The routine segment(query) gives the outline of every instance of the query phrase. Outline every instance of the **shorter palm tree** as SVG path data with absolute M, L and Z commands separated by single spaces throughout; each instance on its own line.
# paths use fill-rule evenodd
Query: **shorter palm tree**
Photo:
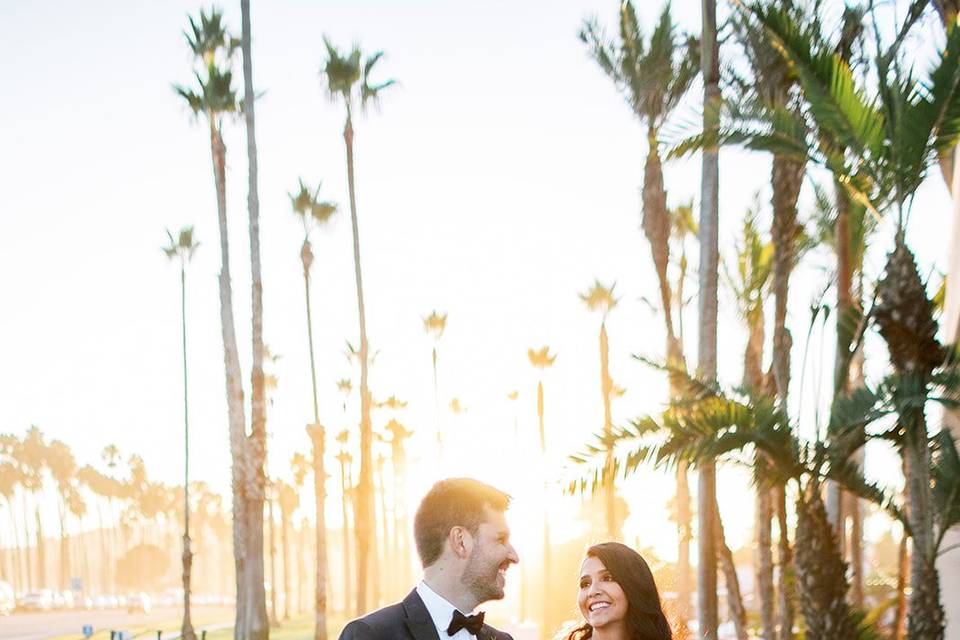
M 609 440 L 606 454 L 608 463 L 613 464 L 613 444 L 609 437 L 612 433 L 613 426 L 611 405 L 614 385 L 609 370 L 609 344 L 606 326 L 606 320 L 609 313 L 617 304 L 617 300 L 614 296 L 615 283 L 609 286 L 602 284 L 599 280 L 595 280 L 594 285 L 585 293 L 579 295 L 590 311 L 599 311 L 601 315 L 599 342 L 601 390 L 604 418 L 602 434 Z M 611 479 L 604 488 L 607 536 L 610 539 L 617 539 L 615 487 Z
M 437 363 L 439 342 L 446 328 L 447 313 L 439 313 L 434 309 L 429 316 L 423 318 L 423 324 L 425 332 L 433 339 L 432 354 L 432 361 L 434 396 L 436 427 L 436 437 L 438 457 L 442 459 L 442 453 L 443 443 L 439 403 L 438 374 Z
M 804 441 L 796 435 L 784 410 L 773 398 L 738 392 L 725 392 L 714 384 L 675 370 L 670 372 L 686 384 L 684 395 L 660 416 L 640 419 L 615 434 L 618 443 L 627 447 L 617 460 L 613 473 L 622 476 L 633 474 L 643 463 L 671 466 L 683 460 L 695 465 L 720 458 L 749 465 L 758 484 L 765 488 L 795 484 L 798 523 L 796 537 L 797 582 L 809 639 L 847 638 L 853 640 L 862 637 L 861 617 L 846 601 L 845 565 L 837 546 L 835 534 L 827 519 L 820 491 L 825 480 L 833 480 L 857 496 L 875 503 L 911 531 L 910 521 L 889 492 L 866 480 L 852 458 L 869 437 L 902 437 L 899 428 L 866 436 L 863 426 L 894 412 L 898 402 L 916 403 L 920 400 L 917 387 L 899 376 L 889 377 L 878 391 L 859 389 L 837 402 L 831 440 Z M 949 434 L 936 440 L 936 464 L 931 472 L 944 528 L 960 519 L 960 458 Z M 600 441 L 587 447 L 574 461 L 588 464 L 594 459 L 592 471 L 570 483 L 569 491 L 594 492 L 601 488 L 608 467 L 600 461 L 605 451 Z M 953 373 L 937 378 L 937 383 L 956 392 L 960 389 L 960 375 Z M 745 455 L 751 448 L 764 455 Z
M 375 559 L 375 525 L 373 434 L 370 412 L 371 397 L 368 384 L 369 348 L 366 326 L 366 315 L 362 282 L 360 244 L 354 173 L 354 136 L 353 119 L 354 109 L 357 105 L 363 110 L 378 103 L 380 93 L 393 84 L 393 80 L 377 83 L 371 81 L 371 75 L 376 64 L 383 56 L 383 52 L 377 52 L 365 58 L 357 44 L 345 56 L 324 36 L 327 57 L 322 72 L 326 80 L 328 97 L 333 101 L 343 103 L 346 114 L 343 135 L 345 143 L 353 244 L 354 270 L 358 310 L 360 346 L 360 470 L 357 491 L 357 595 L 361 610 L 367 607 L 368 570 Z
M 184 432 L 184 530 L 182 540 L 182 580 L 184 604 L 181 634 L 185 640 L 194 640 L 195 635 L 190 616 L 190 604 L 192 555 L 190 533 L 189 418 L 188 405 L 187 346 L 186 319 L 186 284 L 185 277 L 187 265 L 192 259 L 200 243 L 194 240 L 193 226 L 181 228 L 176 239 L 170 231 L 166 231 L 169 244 L 162 249 L 167 258 L 179 263 L 181 291 L 181 322 L 182 344 Z
M 325 640 L 327 599 L 326 588 L 327 545 L 326 540 L 325 508 L 326 490 L 325 486 L 326 474 L 324 466 L 325 444 L 325 430 L 320 421 L 318 404 L 310 290 L 310 272 L 314 257 L 310 240 L 310 230 L 326 223 L 337 210 L 336 203 L 319 199 L 321 184 L 310 190 L 301 178 L 298 191 L 289 195 L 293 211 L 301 221 L 304 233 L 304 237 L 300 253 L 304 283 L 308 345 L 310 361 L 313 422 L 306 428 L 311 441 L 314 466 L 315 511 L 316 515 L 315 540 L 316 552 L 315 635 L 316 640 Z M 285 607 L 285 617 L 288 617 L 289 607 L 288 603 Z
M 543 374 L 546 369 L 552 367 L 556 359 L 556 354 L 550 356 L 549 347 L 545 345 L 537 350 L 529 348 L 527 354 L 531 365 L 538 369 L 537 405 L 541 459 L 546 462 L 546 435 L 544 423 L 544 403 Z M 543 523 L 542 527 L 543 537 L 542 551 L 543 555 L 543 594 L 548 593 L 551 586 L 550 535 L 549 519 L 545 499 L 543 509 Z M 543 598 L 543 610 L 542 614 L 545 627 L 549 622 L 549 598 Z

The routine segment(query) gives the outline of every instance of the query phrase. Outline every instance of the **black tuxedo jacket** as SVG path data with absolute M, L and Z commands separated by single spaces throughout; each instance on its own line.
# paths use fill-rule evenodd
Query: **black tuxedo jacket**
M 423 601 L 414 589 L 402 602 L 388 606 L 349 623 L 340 634 L 340 640 L 447 640 L 449 638 L 439 638 L 436 628 Z M 513 640 L 510 635 L 484 624 L 476 640 Z

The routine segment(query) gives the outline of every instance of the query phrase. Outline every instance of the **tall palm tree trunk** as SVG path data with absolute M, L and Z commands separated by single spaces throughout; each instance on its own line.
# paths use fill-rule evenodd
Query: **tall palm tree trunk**
M 672 313 L 672 295 L 667 273 L 669 258 L 669 236 L 670 224 L 665 191 L 663 184 L 662 163 L 658 152 L 657 131 L 650 126 L 647 133 L 648 151 L 644 168 L 644 180 L 642 188 L 643 214 L 642 226 L 650 247 L 651 254 L 657 274 L 665 332 L 667 361 L 673 366 L 685 367 L 682 339 L 678 339 L 674 327 Z M 690 542 L 692 538 L 692 519 L 686 463 L 681 462 L 677 468 L 675 501 L 678 519 L 678 607 L 680 616 L 686 621 L 691 612 L 691 595 Z M 682 306 L 682 278 L 678 285 L 678 300 Z M 671 385 L 670 398 L 677 397 L 677 390 Z M 682 332 L 682 310 L 677 319 Z
M 805 640 L 856 640 L 860 637 L 857 623 L 846 600 L 847 583 L 845 576 L 846 567 L 837 544 L 834 530 L 829 523 L 817 486 L 810 486 L 802 493 L 797 502 L 798 523 L 797 530 L 797 552 L 796 567 L 802 607 L 806 624 Z
M 699 327 L 698 368 L 700 375 L 712 380 L 716 375 L 717 319 L 718 293 L 718 227 L 719 151 L 715 139 L 704 147 L 702 163 L 699 282 Z M 700 467 L 698 496 L 699 526 L 698 553 L 699 557 L 698 576 L 699 634 L 705 640 L 716 640 L 718 623 L 717 590 L 717 556 L 715 528 L 716 472 L 714 464 L 710 461 Z M 701 68 L 704 85 L 704 131 L 713 139 L 719 125 L 720 90 L 716 13 L 716 0 L 702 0 Z
M 187 352 L 186 320 L 185 310 L 186 305 L 185 284 L 185 267 L 181 261 L 181 313 L 184 407 L 184 529 L 182 541 L 182 576 L 183 598 L 183 615 L 181 627 L 181 637 L 185 640 L 195 640 L 195 635 L 191 619 L 190 603 L 191 585 L 192 555 L 190 533 L 189 471 L 189 422 L 188 399 Z
M 304 288 L 305 294 L 308 340 L 311 372 L 311 386 L 314 421 L 307 429 L 312 445 L 316 518 L 316 568 L 316 584 L 314 606 L 315 617 L 314 634 L 315 640 L 326 640 L 326 622 L 327 600 L 326 586 L 327 576 L 327 554 L 325 512 L 326 491 L 325 486 L 326 474 L 324 465 L 325 445 L 325 431 L 319 420 L 316 377 L 316 370 L 313 338 L 309 272 L 312 259 L 309 242 L 305 239 L 301 255 L 303 263 Z
M 237 605 L 235 623 L 238 635 L 244 635 L 249 626 L 249 610 L 253 605 L 246 575 L 249 561 L 247 536 L 246 465 L 244 460 L 246 456 L 245 411 L 239 359 L 235 331 L 232 300 L 232 289 L 229 262 L 229 243 L 226 212 L 225 161 L 226 148 L 221 134 L 215 122 L 211 120 L 211 145 L 217 198 L 221 261 L 219 286 L 221 330 L 224 347 L 224 359 L 231 461 L 232 513 Z
M 793 628 L 795 616 L 796 572 L 793 555 L 793 550 L 790 544 L 786 502 L 786 489 L 783 484 L 774 489 L 774 505 L 778 528 L 777 562 L 779 571 L 778 594 L 779 640 L 794 640 Z
M 933 522 L 933 507 L 931 499 L 930 452 L 927 442 L 926 420 L 922 408 L 907 419 L 916 422 L 907 430 L 910 443 L 904 448 L 906 455 L 907 491 L 910 501 L 908 515 L 911 525 L 913 548 L 911 556 L 911 589 L 907 622 L 907 634 L 910 639 L 941 640 L 944 636 L 944 614 L 940 599 L 939 577 L 936 565 L 936 546 Z
M 789 282 L 796 260 L 797 216 L 797 202 L 806 164 L 795 159 L 774 154 L 771 173 L 773 220 L 771 235 L 774 247 L 773 269 L 774 320 L 772 372 L 774 390 L 782 406 L 787 407 L 789 395 L 792 337 L 786 323 L 789 294 Z M 792 561 L 786 529 L 785 498 L 775 491 L 774 500 L 759 498 L 759 518 L 767 524 L 758 530 L 767 534 L 758 540 L 761 572 L 758 577 L 765 640 L 774 640 L 776 636 L 774 625 L 773 580 L 769 533 L 769 521 L 772 516 L 772 507 L 783 508 L 779 564 L 780 562 L 780 640 L 791 640 L 794 614 L 791 575 L 793 575 Z
M 315 640 L 327 640 L 327 551 L 325 509 L 326 491 L 325 487 L 326 475 L 324 464 L 325 448 L 325 429 L 317 422 L 307 428 L 311 439 L 316 517 L 315 536 L 316 557 L 315 561 L 314 636 Z M 311 365 L 313 369 L 313 356 L 311 347 Z M 317 393 L 314 386 L 314 399 Z
M 245 443 L 244 462 L 247 468 L 244 474 L 246 507 L 242 514 L 245 519 L 247 554 L 244 578 L 246 582 L 248 618 L 244 627 L 247 639 L 260 640 L 268 637 L 269 631 L 265 604 L 263 546 L 263 504 L 266 479 L 264 469 L 266 454 L 266 405 L 263 360 L 264 356 L 262 286 L 259 238 L 258 167 L 255 128 L 255 98 L 252 75 L 250 0 L 241 0 L 243 69 L 244 81 L 244 115 L 247 137 L 248 181 L 248 206 L 251 276 L 251 327 L 252 349 L 251 388 L 251 432 Z
M 25 574 L 27 590 L 33 590 L 34 580 L 33 567 L 31 559 L 30 545 L 30 536 L 28 524 L 30 517 L 27 500 L 26 492 L 21 493 L 21 508 L 23 512 L 23 526 L 25 558 Z
M 776 640 L 776 621 L 772 542 L 772 531 L 771 522 L 773 510 L 772 492 L 769 488 L 758 487 L 756 498 L 756 542 L 757 546 L 756 555 L 756 591 L 759 596 L 760 606 L 761 631 L 763 640 Z
M 360 256 L 360 247 L 355 190 L 352 119 L 348 106 L 348 113 L 343 135 L 346 147 L 354 261 L 360 332 L 360 360 L 361 374 L 360 387 L 361 409 L 360 432 L 360 470 L 357 488 L 357 517 L 355 522 L 357 545 L 357 607 L 363 613 L 368 608 L 368 571 L 372 564 L 372 553 L 375 548 L 372 442 L 373 438 L 370 411 L 371 400 L 368 385 L 369 344 L 367 339 Z
M 835 183 L 837 214 L 835 229 L 835 251 L 837 259 L 837 340 L 834 371 L 834 394 L 845 392 L 849 389 L 849 360 L 847 356 L 853 337 L 853 301 L 852 293 L 853 277 L 852 262 L 850 252 L 850 200 L 841 184 Z M 827 502 L 826 506 L 829 519 L 836 532 L 838 545 L 842 551 L 846 548 L 845 520 L 843 492 L 840 486 L 834 482 L 829 482 L 827 486 Z

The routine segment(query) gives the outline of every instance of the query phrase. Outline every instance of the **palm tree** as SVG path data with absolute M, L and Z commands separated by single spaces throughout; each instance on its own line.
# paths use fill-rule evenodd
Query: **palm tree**
M 744 355 L 743 386 L 755 393 L 764 393 L 766 382 L 762 369 L 765 332 L 764 300 L 767 295 L 775 250 L 772 242 L 764 242 L 757 227 L 757 210 L 751 209 L 745 214 L 741 237 L 736 245 L 736 269 L 725 268 L 728 283 L 735 300 L 740 319 L 747 325 L 748 337 Z M 765 487 L 758 487 L 756 497 L 757 506 L 758 572 L 757 589 L 761 603 L 761 617 L 765 638 L 775 638 L 773 573 L 770 525 L 772 515 L 771 492 Z M 718 506 L 715 532 L 720 564 L 727 587 L 731 615 L 740 638 L 746 637 L 745 615 L 732 553 L 726 543 Z
M 608 287 L 596 279 L 591 288 L 585 293 L 580 294 L 581 299 L 590 311 L 600 311 L 601 321 L 599 339 L 601 393 L 604 412 L 603 435 L 609 439 L 613 428 L 611 406 L 613 383 L 609 371 L 609 345 L 606 327 L 606 319 L 609 313 L 618 303 L 613 294 L 615 283 Z M 616 499 L 612 475 L 604 490 L 606 518 L 607 539 L 617 539 L 619 535 L 616 519 Z M 614 453 L 611 440 L 606 452 L 606 460 L 612 465 Z
M 960 29 L 951 28 L 926 80 L 903 71 L 898 52 L 901 41 L 919 16 L 911 12 L 899 30 L 897 38 L 888 48 L 881 48 L 875 59 L 879 99 L 870 99 L 839 53 L 819 46 L 783 12 L 750 7 L 770 33 L 785 59 L 796 69 L 814 120 L 838 142 L 836 147 L 822 145 L 814 159 L 829 167 L 852 198 L 861 201 L 873 212 L 892 210 L 898 218 L 894 249 L 888 257 L 884 278 L 878 284 L 874 320 L 890 351 L 891 363 L 899 374 L 912 376 L 921 389 L 926 386 L 943 357 L 935 337 L 936 325 L 913 255 L 904 240 L 904 228 L 914 194 L 943 150 L 955 147 L 960 131 L 954 124 L 960 111 Z M 908 633 L 913 638 L 941 638 L 943 634 L 943 612 L 940 602 L 932 519 L 928 437 L 924 406 L 911 406 L 898 413 L 905 436 L 900 447 L 906 466 L 914 554 L 911 560 L 912 586 Z
M 306 478 L 313 470 L 311 461 L 301 453 L 298 452 L 293 454 L 290 464 L 297 495 L 297 500 L 299 505 L 300 493 L 303 488 Z M 297 607 L 297 614 L 303 613 L 304 605 L 303 597 L 305 592 L 304 578 L 305 574 L 302 565 L 297 563 L 298 594 Z M 302 547 L 302 540 L 306 531 L 305 520 L 303 520 L 304 526 L 302 526 L 300 534 Z
M 549 352 L 549 346 L 544 346 L 537 350 L 530 348 L 527 353 L 530 364 L 539 370 L 537 392 L 537 404 L 539 435 L 542 460 L 545 464 L 547 451 L 544 421 L 544 405 L 543 376 L 545 369 L 552 367 L 556 359 L 556 354 L 551 356 Z M 552 583 L 550 553 L 550 533 L 548 513 L 545 501 L 543 511 L 543 595 L 548 593 Z M 549 619 L 549 598 L 543 597 L 543 621 L 541 637 L 545 638 Z
M 66 505 L 70 492 L 74 489 L 73 485 L 77 468 L 76 461 L 68 445 L 58 440 L 54 440 L 48 446 L 46 456 L 47 467 L 57 487 L 58 497 L 58 512 L 60 528 L 60 572 L 59 589 L 64 590 L 69 587 L 69 578 L 71 574 L 71 563 L 66 522 Z
M 277 612 L 277 570 L 275 532 L 275 524 L 274 505 L 277 500 L 276 484 L 274 480 L 269 479 L 265 495 L 267 511 L 268 538 L 270 567 L 269 571 L 270 597 L 269 619 L 271 628 L 279 626 L 279 620 Z
M 293 211 L 301 221 L 305 233 L 300 254 L 303 269 L 308 345 L 311 370 L 311 385 L 313 412 L 313 423 L 306 428 L 311 441 L 314 464 L 315 490 L 315 500 L 317 517 L 316 528 L 316 553 L 315 640 L 326 640 L 326 569 L 327 561 L 326 528 L 324 516 L 326 492 L 325 485 L 326 473 L 324 467 L 325 443 L 325 431 L 320 422 L 317 397 L 316 376 L 310 297 L 310 271 L 314 258 L 309 236 L 312 229 L 327 222 L 337 209 L 337 205 L 332 202 L 321 200 L 319 196 L 321 184 L 311 191 L 301 179 L 296 194 L 289 194 Z
M 591 56 L 614 83 L 647 131 L 648 152 L 645 164 L 643 191 L 643 229 L 650 246 L 658 277 L 668 343 L 668 357 L 675 361 L 682 359 L 671 313 L 671 292 L 668 278 L 670 220 L 663 183 L 662 164 L 659 152 L 660 131 L 681 99 L 685 95 L 697 73 L 696 58 L 689 43 L 685 44 L 677 36 L 668 4 L 664 8 L 647 44 L 632 2 L 625 0 L 619 6 L 619 41 L 609 38 L 596 19 L 584 21 L 579 37 L 588 47 Z
M 335 459 L 340 463 L 341 479 L 341 502 L 343 526 L 344 595 L 344 607 L 346 611 L 350 611 L 351 598 L 355 593 L 353 586 L 354 575 L 351 571 L 351 566 L 350 503 L 354 490 L 352 483 L 352 465 L 353 457 L 347 449 L 347 445 L 349 438 L 349 430 L 345 429 L 338 434 L 337 440 L 341 447 Z
M 406 455 L 404 443 L 413 435 L 413 431 L 409 430 L 396 420 L 392 418 L 384 428 L 391 436 L 389 441 L 391 449 L 391 466 L 393 470 L 393 495 L 395 496 L 394 509 L 400 512 L 395 514 L 395 525 L 393 529 L 393 544 L 394 554 L 401 564 L 400 577 L 402 584 L 408 584 L 411 565 L 409 533 L 409 516 L 406 508 L 406 504 L 402 497 L 406 495 Z
M 199 244 L 194 238 L 192 226 L 181 228 L 176 239 L 167 229 L 169 244 L 162 249 L 167 259 L 179 261 L 181 288 L 181 324 L 182 346 L 184 425 L 184 500 L 183 504 L 184 526 L 182 541 L 183 618 L 181 626 L 181 636 L 186 640 L 195 640 L 195 635 L 190 616 L 190 606 L 192 555 L 190 533 L 189 419 L 188 402 L 187 349 L 186 316 L 186 293 L 185 274 L 186 266 L 192 259 Z
M 541 453 L 545 455 L 546 451 L 546 443 L 544 423 L 544 397 L 542 379 L 544 370 L 553 366 L 556 358 L 556 354 L 550 355 L 548 346 L 544 346 L 537 350 L 530 348 L 527 354 L 531 365 L 538 369 L 540 373 L 538 380 L 537 395 L 537 403 L 539 434 Z
M 246 535 L 244 552 L 249 557 L 243 564 L 249 600 L 243 608 L 238 607 L 238 615 L 245 608 L 247 618 L 243 627 L 246 637 L 256 640 L 266 639 L 269 635 L 265 608 L 263 546 L 263 502 L 267 479 L 265 470 L 267 433 L 266 428 L 266 382 L 263 367 L 264 358 L 262 284 L 259 225 L 258 168 L 255 128 L 255 96 L 253 87 L 250 6 L 249 0 L 241 0 L 242 29 L 241 34 L 244 86 L 243 112 L 247 137 L 248 193 L 248 211 L 251 275 L 251 328 L 252 350 L 251 387 L 251 417 L 250 434 L 245 440 L 244 457 L 246 486 L 244 492 L 247 504 L 244 505 L 242 526 Z
M 78 469 L 77 475 L 79 482 L 88 488 L 95 498 L 96 512 L 97 512 L 100 543 L 99 565 L 101 570 L 99 578 L 99 587 L 101 592 L 107 592 L 109 588 L 109 568 L 113 563 L 110 554 L 110 544 L 107 538 L 107 528 L 104 522 L 102 504 L 109 494 L 108 483 L 108 478 L 92 467 L 88 465 Z
M 223 117 L 236 113 L 238 106 L 230 64 L 237 45 L 224 26 L 221 13 L 215 9 L 207 13 L 201 11 L 199 24 L 190 17 L 190 30 L 185 35 L 188 45 L 202 67 L 195 75 L 198 85 L 196 91 L 175 85 L 174 89 L 187 103 L 195 115 L 204 115 L 209 125 L 218 211 L 221 257 L 221 268 L 219 277 L 221 330 L 224 347 L 224 359 L 229 428 L 232 456 L 233 519 L 237 601 L 235 627 L 239 636 L 261 639 L 267 632 L 265 597 L 263 587 L 262 520 L 262 491 L 249 494 L 250 487 L 261 483 L 261 477 L 250 479 L 251 472 L 263 467 L 247 457 L 246 419 L 233 311 L 229 258 L 229 238 L 226 214 L 226 151 L 222 131 Z M 251 212 L 251 250 L 251 261 L 258 264 L 253 276 L 254 296 L 254 343 L 259 339 L 259 246 L 254 247 L 254 218 Z M 254 348 L 254 398 L 252 412 L 255 416 L 262 411 L 262 349 Z M 255 419 L 254 440 L 259 442 L 263 434 L 257 430 L 263 426 L 259 419 Z M 247 110 L 252 119 L 252 95 Z M 255 167 L 251 167 L 252 178 L 255 185 Z M 245 67 L 250 57 L 245 56 Z
M 327 474 L 324 466 L 325 448 L 325 428 L 318 422 L 307 426 L 307 432 L 311 442 L 311 457 L 314 482 L 314 491 L 316 510 L 315 535 L 316 558 L 314 611 L 315 615 L 314 634 L 315 640 L 326 640 L 327 582 L 327 550 L 325 512 Z
M 36 570 L 34 574 L 35 584 L 41 588 L 47 587 L 45 545 L 41 513 L 42 494 L 44 486 L 43 473 L 47 465 L 48 447 L 41 430 L 35 426 L 31 426 L 17 448 L 16 457 L 20 464 L 23 475 L 23 487 L 33 497 L 36 541 Z
M 18 467 L 12 462 L 4 460 L 0 464 L 0 495 L 6 503 L 10 516 L 11 530 L 13 535 L 15 552 L 13 576 L 17 591 L 23 591 L 27 588 L 25 582 L 23 572 L 23 551 L 20 544 L 19 531 L 13 500 L 20 482 L 20 473 Z M 0 447 L 1 452 L 4 447 Z
M 283 620 L 290 620 L 290 604 L 292 591 L 290 578 L 291 576 L 289 538 L 290 523 L 294 512 L 299 506 L 299 500 L 296 490 L 288 484 L 281 480 L 276 483 L 277 497 L 281 514 L 281 544 L 282 562 L 284 577 L 284 609 Z
M 716 139 L 720 113 L 719 64 L 716 13 L 716 0 L 702 0 L 701 54 L 700 59 L 704 87 L 703 128 L 708 140 L 702 155 L 700 235 L 698 339 L 698 374 L 709 379 L 716 378 L 717 365 L 716 358 L 717 341 L 719 190 L 719 155 Z M 698 540 L 698 593 L 699 633 L 704 640 L 716 640 L 718 623 L 717 594 L 716 503 L 716 472 L 711 460 L 701 465 L 698 483 L 698 522 L 700 534 Z
M 368 383 L 369 347 L 367 336 L 360 257 L 360 245 L 355 191 L 353 145 L 354 136 L 353 111 L 357 102 L 362 110 L 377 103 L 380 93 L 395 82 L 391 80 L 378 84 L 371 82 L 371 73 L 383 54 L 378 51 L 364 60 L 359 46 L 354 46 L 348 55 L 344 55 L 324 36 L 327 57 L 322 73 L 326 77 L 328 96 L 335 101 L 342 101 L 346 114 L 343 136 L 346 148 L 348 180 L 353 241 L 354 265 L 360 332 L 360 367 L 361 371 L 360 390 L 361 413 L 360 422 L 360 471 L 357 502 L 357 587 L 358 609 L 364 612 L 367 608 L 367 578 L 375 542 L 372 442 L 373 436 L 370 415 L 371 400 Z
M 822 482 L 828 478 L 839 482 L 855 493 L 878 504 L 898 520 L 906 522 L 901 508 L 884 492 L 864 479 L 860 470 L 850 460 L 854 451 L 863 446 L 864 432 L 855 423 L 836 429 L 838 437 L 830 441 L 805 442 L 797 436 L 783 407 L 773 398 L 763 395 L 733 394 L 723 391 L 714 381 L 690 377 L 675 368 L 670 373 L 685 381 L 687 392 L 661 416 L 641 419 L 615 433 L 618 442 L 635 444 L 618 461 L 616 472 L 629 476 L 642 464 L 649 461 L 658 466 L 674 464 L 682 458 L 695 465 L 720 458 L 749 464 L 756 481 L 764 486 L 793 484 L 796 490 L 797 532 L 797 572 L 807 637 L 811 640 L 842 639 L 853 640 L 863 637 L 859 619 L 844 597 L 848 588 L 843 561 L 832 528 L 828 522 L 821 495 Z M 573 484 L 571 488 L 594 492 L 599 488 L 604 466 L 598 462 L 593 472 Z M 863 409 L 864 397 L 857 397 L 844 416 L 856 415 L 855 408 Z M 595 456 L 600 448 L 593 444 L 578 460 L 584 462 Z M 748 447 L 764 452 L 764 456 L 745 456 L 741 453 Z M 650 436 L 659 432 L 667 436 L 651 445 Z M 960 480 L 960 466 L 958 462 L 956 475 Z
M 677 37 L 668 3 L 664 8 L 647 44 L 632 3 L 627 0 L 621 2 L 619 12 L 619 41 L 610 40 L 596 19 L 584 21 L 579 38 L 588 46 L 591 56 L 614 83 L 640 121 L 647 129 L 648 153 L 646 158 L 642 194 L 643 228 L 657 273 L 665 331 L 667 358 L 676 364 L 685 363 L 682 340 L 683 326 L 683 279 L 682 275 L 676 291 L 672 290 L 667 273 L 670 256 L 671 215 L 667 207 L 667 194 L 663 184 L 662 162 L 659 151 L 661 130 L 682 98 L 689 89 L 697 72 L 696 51 L 692 41 Z M 680 523 L 679 595 L 681 614 L 685 618 L 689 613 L 689 585 L 688 536 L 683 533 L 689 530 L 688 520 L 681 518 Z M 687 490 L 686 467 L 681 465 L 677 471 L 677 495 L 675 500 L 681 512 L 688 513 L 689 494 Z M 677 319 L 679 334 L 675 328 L 673 312 L 674 306 L 678 308 Z
M 436 437 L 438 458 L 442 458 L 443 441 L 440 419 L 437 364 L 438 346 L 440 340 L 445 330 L 447 318 L 447 313 L 439 313 L 434 309 L 429 316 L 423 318 L 423 324 L 425 332 L 433 339 L 432 356 L 433 380 L 435 407 L 436 429 Z

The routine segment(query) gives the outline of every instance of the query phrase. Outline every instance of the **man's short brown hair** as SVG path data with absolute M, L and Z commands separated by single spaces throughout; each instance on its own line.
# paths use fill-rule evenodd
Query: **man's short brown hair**
M 463 526 L 473 534 L 477 532 L 479 525 L 486 520 L 485 507 L 503 513 L 508 507 L 512 497 L 495 488 L 472 478 L 450 478 L 436 482 L 420 503 L 414 520 L 414 535 L 418 552 L 423 568 L 432 565 L 442 554 L 444 542 L 453 526 Z

